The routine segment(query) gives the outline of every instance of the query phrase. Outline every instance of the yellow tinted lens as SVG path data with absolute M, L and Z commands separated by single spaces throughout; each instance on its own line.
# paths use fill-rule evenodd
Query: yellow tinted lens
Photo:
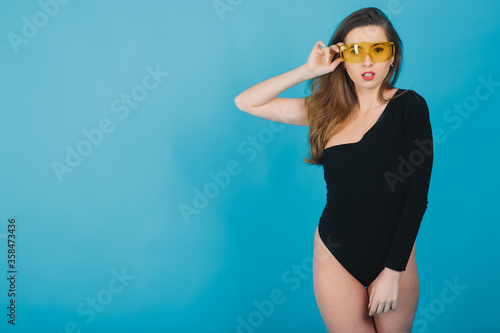
M 346 48 L 344 52 L 345 61 L 352 63 L 358 63 L 363 61 L 366 54 L 363 49 L 359 44 L 351 44 L 346 47 Z
M 370 55 L 373 62 L 384 62 L 391 58 L 392 54 L 392 48 L 390 45 L 384 44 L 380 44 L 376 45 L 372 45 Z
M 368 52 L 372 61 L 375 62 L 385 62 L 393 56 L 393 42 L 360 42 L 346 45 L 344 49 L 343 56 L 343 60 L 350 63 L 359 63 L 364 61 Z

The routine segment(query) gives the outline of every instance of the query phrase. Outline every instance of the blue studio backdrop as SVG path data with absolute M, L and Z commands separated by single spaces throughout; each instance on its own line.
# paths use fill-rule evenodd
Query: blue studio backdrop
M 327 197 L 322 167 L 305 164 L 308 128 L 259 119 L 235 108 L 234 97 L 252 85 L 303 65 L 317 40 L 327 43 L 341 20 L 362 7 L 377 6 L 388 15 L 404 43 L 402 73 L 395 87 L 414 89 L 428 102 L 435 139 L 435 156 L 427 209 L 417 240 L 421 293 L 413 332 L 495 332 L 499 274 L 497 240 L 500 229 L 498 213 L 498 134 L 500 93 L 498 1 L 326 1 L 265 1 L 227 0 L 151 1 L 1 0 L 0 5 L 0 155 L 0 332 L 202 332 L 207 333 L 326 332 L 314 297 L 311 271 L 314 233 Z M 310 93 L 303 82 L 282 93 L 279 97 L 305 97 Z

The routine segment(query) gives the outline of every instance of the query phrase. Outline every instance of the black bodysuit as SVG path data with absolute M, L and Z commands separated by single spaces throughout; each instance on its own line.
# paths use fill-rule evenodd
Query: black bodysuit
M 325 245 L 346 270 L 352 275 L 365 287 L 371 284 L 385 267 L 400 271 L 405 270 L 424 214 L 427 208 L 427 198 L 433 161 L 433 140 L 428 107 L 424 98 L 414 91 L 398 89 L 394 99 L 390 100 L 378 120 L 365 134 L 360 141 L 332 146 L 324 149 L 322 159 L 327 191 L 326 205 L 319 221 L 318 232 Z

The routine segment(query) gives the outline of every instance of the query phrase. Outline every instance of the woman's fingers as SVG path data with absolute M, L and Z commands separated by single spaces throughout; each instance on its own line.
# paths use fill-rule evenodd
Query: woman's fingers
M 325 46 L 323 41 L 317 41 L 314 47 L 314 51 L 318 54 L 322 54 L 322 48 L 321 50 L 322 46 L 324 48 Z
M 326 46 L 323 41 L 317 41 L 314 46 L 306 64 L 306 68 L 312 73 L 320 75 L 334 71 L 335 69 L 342 60 L 340 59 L 336 59 L 332 61 L 339 52 L 339 45 L 344 43 L 340 42 L 332 45 Z
M 330 56 L 330 48 L 328 47 L 326 47 L 324 48 L 325 52 L 325 57 L 326 57 L 325 61 L 328 63 Z
M 338 44 L 333 44 L 327 47 L 322 41 L 318 41 L 315 45 L 315 49 L 323 49 L 327 52 L 329 52 L 333 51 L 338 53 L 340 52 L 339 47 L 340 46 L 345 44 L 342 42 L 336 43 Z
M 328 52 L 331 52 L 340 53 L 340 48 L 338 47 L 344 44 L 343 42 L 338 42 L 340 43 L 330 45 L 328 49 Z
M 331 47 L 334 47 L 337 52 L 339 51 L 339 47 L 345 44 L 342 42 L 340 42 L 336 44 L 332 44 Z
M 387 302 L 383 304 L 385 305 L 384 306 L 383 311 L 384 313 L 388 313 L 390 310 L 390 309 L 392 302 Z
M 369 315 L 372 316 L 376 313 L 381 313 L 381 309 L 383 309 L 383 304 L 381 304 L 376 302 L 375 301 L 373 305 L 372 303 L 372 306 L 370 310 Z

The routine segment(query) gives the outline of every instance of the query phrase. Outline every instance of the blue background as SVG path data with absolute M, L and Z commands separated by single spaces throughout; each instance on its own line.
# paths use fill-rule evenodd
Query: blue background
M 284 1 L 219 1 L 228 7 L 219 12 L 212 1 L 72 1 L 42 10 L 45 1 L 4 1 L 0 1 L 0 134 L 1 171 L 0 176 L 0 300 L 2 332 L 66 332 L 128 332 L 237 332 L 240 318 L 247 322 L 259 310 L 254 303 L 268 301 L 273 290 L 282 291 L 281 302 L 251 332 L 326 332 L 314 298 L 311 274 L 307 274 L 313 252 L 313 235 L 326 200 L 322 167 L 305 164 L 308 127 L 275 123 L 243 113 L 234 106 L 234 96 L 255 84 L 304 64 L 316 40 L 327 43 L 340 21 L 355 10 L 373 5 L 385 11 L 403 40 L 404 54 L 402 73 L 396 87 L 413 89 L 427 99 L 433 128 L 443 132 L 435 143 L 435 157 L 428 206 L 417 240 L 421 293 L 414 332 L 493 332 L 498 329 L 497 306 L 499 212 L 498 139 L 500 84 L 485 86 L 484 81 L 500 82 L 498 63 L 500 29 L 497 17 L 500 7 L 498 1 Z M 16 218 L 17 231 L 16 327 L 7 324 L 7 219 Z M 87 153 L 76 166 L 58 177 L 52 164 L 65 164 L 69 148 Z M 454 280 L 467 288 L 458 292 L 452 302 L 443 302 L 443 292 Z M 282 93 L 280 97 L 305 97 L 305 82 Z M 94 297 L 104 304 L 99 312 L 86 303 Z M 98 135 L 96 130 L 103 121 L 114 130 Z M 96 144 L 88 145 L 83 131 L 93 131 Z M 134 94 L 137 103 L 127 105 L 122 96 Z M 453 106 L 465 104 L 470 112 L 456 113 Z M 305 274 L 294 273 L 293 266 L 302 266 Z M 256 137 L 261 149 L 252 148 L 251 140 Z M 477 88 L 489 97 L 477 99 Z M 36 31 L 25 26 L 38 22 Z M 209 193 L 204 202 L 198 192 Z M 161 72 L 154 80 L 151 71 Z

